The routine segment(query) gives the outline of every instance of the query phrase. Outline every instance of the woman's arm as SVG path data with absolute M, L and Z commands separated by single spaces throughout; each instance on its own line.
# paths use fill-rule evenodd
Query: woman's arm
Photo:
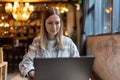
M 63 41 L 66 46 L 69 46 L 69 49 L 70 57 L 80 57 L 79 52 L 76 45 L 75 44 L 72 40 L 71 38 L 64 36 L 63 39 L 65 41 Z
M 71 55 L 70 53 L 71 57 L 80 57 L 80 55 L 76 45 L 72 40 L 71 38 L 69 44 L 70 42 L 70 51 Z
M 24 55 L 23 59 L 20 63 L 19 65 L 19 69 L 23 77 L 29 76 L 28 73 L 30 71 L 34 69 L 33 62 L 34 59 L 36 55 L 36 52 L 39 48 L 39 37 L 36 37 L 33 41 L 29 48 L 28 53 Z

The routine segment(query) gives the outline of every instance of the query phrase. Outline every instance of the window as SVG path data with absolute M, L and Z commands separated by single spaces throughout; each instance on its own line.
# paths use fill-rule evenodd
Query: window
M 119 2 L 119 7 L 118 5 L 119 11 L 119 15 L 118 20 L 119 18 L 118 22 L 119 20 L 118 28 L 119 26 L 119 33 L 120 31 L 120 0 Z
M 113 0 L 113 13 L 112 20 L 113 20 L 112 23 L 113 21 L 112 28 L 112 33 L 120 33 L 120 0 Z
M 103 1 L 101 5 L 102 9 L 101 7 L 102 13 L 102 20 L 101 18 L 102 22 L 102 26 L 101 24 L 102 30 L 102 34 L 107 33 L 111 33 L 112 31 L 112 8 L 113 10 L 112 4 L 112 0 L 101 0 Z
M 85 22 L 84 31 L 87 36 L 92 35 L 96 35 L 107 34 L 111 34 L 115 33 L 120 32 L 120 0 L 87 0 L 85 1 L 89 3 L 89 7 L 87 8 L 86 9 L 87 13 L 85 18 Z M 87 4 L 86 6 L 88 6 Z

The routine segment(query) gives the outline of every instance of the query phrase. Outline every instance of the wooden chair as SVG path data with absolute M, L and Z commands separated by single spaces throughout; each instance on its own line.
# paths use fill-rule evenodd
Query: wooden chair
M 1 63 L 0 64 L 0 80 L 7 80 L 7 67 L 8 63 L 7 62 L 3 62 Z
M 8 63 L 3 61 L 3 50 L 0 46 L 0 80 L 7 80 L 7 69 Z
M 13 38 L 0 38 L 0 47 L 3 47 L 4 56 L 4 60 L 10 62 L 9 59 L 10 61 L 9 57 L 10 59 L 12 55 L 12 51 L 14 43 L 14 42 Z
M 3 57 L 4 55 L 3 60 L 8 62 L 9 63 L 8 65 L 9 67 L 8 66 L 9 69 L 7 70 L 12 71 L 14 70 L 14 65 L 13 67 L 14 62 L 13 57 L 13 53 L 14 39 L 12 38 L 0 38 L 0 47 L 3 47 L 3 54 L 4 52 Z

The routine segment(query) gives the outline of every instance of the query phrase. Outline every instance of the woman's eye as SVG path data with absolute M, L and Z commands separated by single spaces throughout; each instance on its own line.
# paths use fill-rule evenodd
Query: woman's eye
M 51 22 L 49 23 L 47 24 L 54 24 Z
M 60 23 L 58 22 L 54 23 L 57 25 Z
M 54 25 L 52 24 L 58 25 L 61 23 L 59 22 L 48 22 L 49 25 Z

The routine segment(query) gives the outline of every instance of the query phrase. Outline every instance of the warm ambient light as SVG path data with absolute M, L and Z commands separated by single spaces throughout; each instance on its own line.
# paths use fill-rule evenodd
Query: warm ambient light
M 27 1 L 24 5 L 23 2 L 14 2 L 14 5 L 11 4 L 13 3 L 6 3 L 5 7 L 5 11 L 8 13 L 12 13 L 14 19 L 20 21 L 25 21 L 29 19 L 30 15 L 34 10 L 34 9 L 33 5 L 30 5 Z
M 60 3 L 56 4 L 54 4 L 53 7 L 54 7 L 60 11 L 62 13 L 68 12 L 69 10 L 66 4 Z
M 105 11 L 107 14 L 111 13 L 112 9 L 112 7 L 108 7 L 110 8 L 106 8 Z
M 68 33 L 66 29 L 64 33 L 67 37 L 68 35 Z
M 11 26 L 6 22 L 2 22 L 1 24 L 0 22 L 0 27 L 6 27 L 4 28 Z

